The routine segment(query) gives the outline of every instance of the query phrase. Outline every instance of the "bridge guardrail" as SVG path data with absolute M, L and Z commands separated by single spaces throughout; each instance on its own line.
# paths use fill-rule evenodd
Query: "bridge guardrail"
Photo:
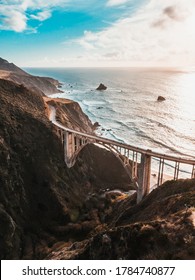
M 79 153 L 86 144 L 93 143 L 102 146 L 115 154 L 121 162 L 134 183 L 138 193 L 137 198 L 138 202 L 146 195 L 150 192 L 151 188 L 158 187 L 165 181 L 169 179 L 188 178 L 195 178 L 195 159 L 178 157 L 159 153 L 151 150 L 137 147 L 98 136 L 74 130 L 63 126 L 55 121 L 52 123 L 57 127 L 63 144 L 65 161 L 68 167 L 72 167 L 74 164 Z M 156 178 L 156 184 L 154 182 Z

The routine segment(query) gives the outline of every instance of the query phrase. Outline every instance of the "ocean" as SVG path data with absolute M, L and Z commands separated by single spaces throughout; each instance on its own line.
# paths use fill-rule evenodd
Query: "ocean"
M 195 72 L 185 71 L 173 71 L 154 69 L 114 68 L 94 68 L 90 69 L 84 68 L 28 68 L 27 71 L 34 75 L 54 77 L 63 83 L 62 89 L 65 93 L 58 93 L 51 96 L 71 99 L 78 102 L 84 112 L 88 115 L 92 122 L 98 122 L 100 126 L 97 131 L 99 135 L 138 147 L 148 149 L 165 154 L 186 158 L 195 158 Z M 107 90 L 101 92 L 95 89 L 102 83 L 107 86 Z M 163 96 L 166 100 L 162 102 L 156 101 L 159 95 Z

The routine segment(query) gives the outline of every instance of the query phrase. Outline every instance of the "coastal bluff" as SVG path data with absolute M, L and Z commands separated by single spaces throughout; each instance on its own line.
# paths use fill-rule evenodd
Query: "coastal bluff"
M 82 132 L 95 133 L 94 125 L 82 111 L 78 103 L 65 99 L 54 99 L 44 96 L 42 92 L 33 90 L 22 84 L 5 79 L 0 78 L 0 206 L 0 259 L 73 259 L 77 260 L 86 259 L 195 259 L 195 238 L 194 234 L 195 220 L 195 179 L 188 180 L 168 181 L 157 189 L 153 190 L 141 203 L 136 204 L 136 194 L 130 195 L 125 192 L 129 190 L 129 178 L 117 158 L 107 150 L 91 144 L 86 146 L 79 155 L 76 164 L 71 168 L 67 168 L 64 160 L 62 143 L 57 131 L 49 119 L 49 104 L 55 107 L 57 120 L 64 125 Z M 18 76 L 23 75 L 22 71 Z
M 18 84 L 22 84 L 27 88 L 33 91 L 37 92 L 42 95 L 47 94 L 51 94 L 59 92 L 63 92 L 58 88 L 62 85 L 58 81 L 52 78 L 46 77 L 40 77 L 31 75 L 15 65 L 16 64 L 10 63 L 6 60 L 2 58 L 0 58 L 0 78 L 8 80 Z

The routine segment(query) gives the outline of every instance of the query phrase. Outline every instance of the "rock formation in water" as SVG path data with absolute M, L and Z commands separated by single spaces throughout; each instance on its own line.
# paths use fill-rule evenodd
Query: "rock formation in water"
M 46 94 L 50 94 L 54 93 L 61 92 L 58 88 L 61 84 L 56 80 L 52 78 L 46 77 L 40 77 L 31 75 L 21 69 L 12 63 L 10 63 L 4 59 L 0 58 L 0 78 L 12 81 L 15 83 L 19 84 L 23 84 L 26 88 L 30 89 L 38 93 L 43 95 Z
M 157 101 L 165 101 L 166 99 L 162 96 L 158 96 Z
M 100 83 L 100 85 L 95 89 L 97 90 L 101 90 L 99 91 L 103 90 L 106 90 L 107 88 L 104 84 Z

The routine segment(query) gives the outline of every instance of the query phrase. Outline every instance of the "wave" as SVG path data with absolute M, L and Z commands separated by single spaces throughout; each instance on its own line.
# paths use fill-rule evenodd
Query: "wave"
M 192 156 L 195 152 L 195 137 L 193 137 L 193 130 L 195 118 L 193 114 L 189 114 L 188 110 L 193 110 L 191 105 L 194 101 L 194 95 L 192 95 L 192 87 L 189 88 L 189 83 L 195 77 L 193 73 L 183 73 L 160 71 L 145 70 L 111 69 L 95 69 L 91 70 L 87 69 L 84 70 L 72 69 L 61 70 L 55 69 L 55 77 L 61 79 L 64 84 L 62 89 L 66 91 L 62 94 L 53 95 L 53 97 L 62 97 L 72 99 L 78 102 L 83 110 L 93 122 L 98 121 L 101 125 L 100 129 L 106 129 L 102 133 L 107 137 L 136 146 L 150 148 L 159 152 L 168 153 L 173 153 L 179 156 Z M 109 88 L 104 92 L 99 92 L 95 90 L 101 81 Z M 156 100 L 158 95 L 166 96 L 166 102 L 157 104 Z M 189 108 L 185 105 L 189 103 Z M 193 91 L 195 91 L 195 85 Z
M 145 117 L 145 120 L 147 120 L 151 123 L 155 124 L 159 127 L 161 127 L 167 131 L 170 135 L 174 135 L 173 134 L 178 137 L 181 138 L 186 139 L 184 140 L 189 140 L 193 142 L 195 145 L 195 138 L 188 135 L 188 136 L 182 133 L 177 131 L 176 128 L 174 129 L 167 125 L 153 119 Z

